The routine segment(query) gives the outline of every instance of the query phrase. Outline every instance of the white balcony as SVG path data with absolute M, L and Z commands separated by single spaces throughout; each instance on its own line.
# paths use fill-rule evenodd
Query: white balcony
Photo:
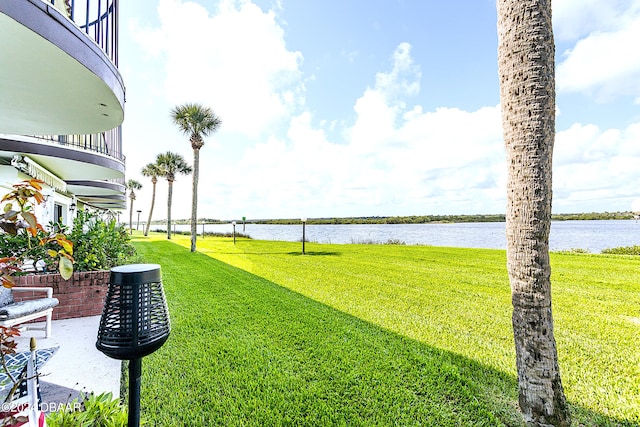
M 100 46 L 92 37 L 105 29 L 91 28 L 90 36 L 50 2 L 39 0 L 2 0 L 0 4 L 0 125 L 0 133 L 29 135 L 52 134 L 94 134 L 118 127 L 124 119 L 124 83 L 113 59 L 113 52 L 108 52 L 108 45 L 117 46 L 117 9 L 117 1 L 103 2 L 116 8 L 111 24 L 105 25 L 106 29 L 112 28 L 111 33 L 101 34 L 105 39 L 115 39 L 116 43 Z

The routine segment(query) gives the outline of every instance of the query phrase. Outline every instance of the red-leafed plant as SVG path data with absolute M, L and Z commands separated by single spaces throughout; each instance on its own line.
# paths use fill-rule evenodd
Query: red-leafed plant
M 38 244 L 49 248 L 46 252 L 50 258 L 57 260 L 59 272 L 66 281 L 73 275 L 73 243 L 62 233 L 47 234 L 42 226 L 38 221 L 33 209 L 34 203 L 39 204 L 43 202 L 44 198 L 41 192 L 43 182 L 36 179 L 30 179 L 14 185 L 12 190 L 1 199 L 0 203 L 5 203 L 2 214 L 0 214 L 0 229 L 14 236 L 22 232 L 27 233 L 28 237 L 26 244 L 31 247 L 31 238 L 37 238 Z M 2 256 L 0 260 L 0 279 L 2 286 L 11 287 L 15 284 L 14 277 L 15 273 L 20 272 L 25 260 L 18 256 Z
M 58 269 L 62 277 L 67 281 L 73 273 L 73 244 L 61 233 L 48 234 L 38 221 L 33 209 L 34 205 L 42 203 L 44 198 L 41 192 L 43 182 L 36 179 L 30 179 L 14 185 L 12 190 L 1 198 L 0 203 L 4 203 L 4 207 L 0 216 L 0 228 L 5 233 L 15 236 L 21 233 L 27 233 L 26 244 L 30 250 L 34 238 L 42 248 L 47 247 L 46 254 L 53 259 L 58 259 Z M 12 376 L 6 365 L 5 356 L 15 354 L 17 345 L 14 338 L 20 335 L 20 331 L 15 327 L 0 326 L 0 367 L 9 377 L 13 385 L 10 394 L 14 393 L 19 381 Z M 9 288 L 15 285 L 14 275 L 20 272 L 25 261 L 25 256 L 5 256 L 0 257 L 0 281 L 3 286 Z M 0 420 L 0 425 L 11 425 L 14 420 L 13 415 Z

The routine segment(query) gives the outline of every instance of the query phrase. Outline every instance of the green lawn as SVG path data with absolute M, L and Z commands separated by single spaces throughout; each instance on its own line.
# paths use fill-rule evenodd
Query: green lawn
M 198 240 L 199 254 L 188 252 L 188 236 L 174 236 L 173 244 L 158 237 L 135 240 L 135 245 L 148 262 L 160 263 L 173 323 L 172 337 L 161 350 L 145 359 L 143 370 L 143 412 L 152 425 L 176 425 L 194 417 L 193 425 L 518 425 L 517 392 L 510 315 L 510 294 L 503 251 L 435 247 L 307 244 L 307 255 L 301 256 L 299 243 L 261 241 L 208 238 Z M 556 254 L 552 257 L 555 325 L 564 385 L 576 419 L 586 425 L 638 425 L 640 421 L 640 351 L 636 345 L 640 332 L 640 257 Z

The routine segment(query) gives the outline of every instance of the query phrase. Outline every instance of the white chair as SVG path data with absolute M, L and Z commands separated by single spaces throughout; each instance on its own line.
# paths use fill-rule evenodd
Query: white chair
M 51 336 L 51 325 L 53 308 L 59 304 L 59 300 L 53 297 L 53 288 L 49 287 L 14 287 L 10 289 L 0 286 L 0 325 L 9 327 L 40 318 L 46 317 L 45 328 L 30 327 L 27 329 L 40 330 L 44 330 L 47 338 Z M 24 291 L 39 292 L 46 292 L 47 297 L 28 300 L 27 301 L 15 302 L 13 296 L 13 292 L 26 292 Z

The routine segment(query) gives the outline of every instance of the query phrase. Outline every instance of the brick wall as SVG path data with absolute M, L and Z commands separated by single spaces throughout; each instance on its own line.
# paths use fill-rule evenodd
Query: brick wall
M 40 287 L 44 286 L 53 288 L 53 297 L 58 298 L 60 303 L 53 311 L 53 320 L 90 316 L 101 315 L 110 277 L 110 271 L 78 272 L 74 273 L 73 277 L 66 281 L 58 274 L 43 274 L 22 276 L 16 279 L 17 286 L 33 286 Z M 17 301 L 45 297 L 45 292 L 16 292 L 13 297 Z

